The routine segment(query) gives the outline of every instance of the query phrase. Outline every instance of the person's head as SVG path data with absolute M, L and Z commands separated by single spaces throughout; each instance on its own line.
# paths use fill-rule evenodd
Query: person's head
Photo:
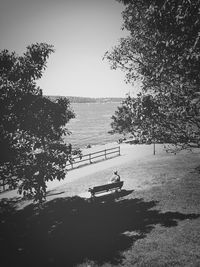
M 119 173 L 116 171 L 114 171 L 114 174 L 117 175 Z

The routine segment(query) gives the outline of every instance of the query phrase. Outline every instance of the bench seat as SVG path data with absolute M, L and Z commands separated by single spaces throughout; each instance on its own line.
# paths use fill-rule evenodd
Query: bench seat
M 93 196 L 94 198 L 95 194 L 99 194 L 101 193 L 116 190 L 114 191 L 121 190 L 122 187 L 124 182 L 122 181 L 118 181 L 120 182 L 116 182 L 102 185 L 93 187 L 94 188 L 89 188 L 89 190 L 88 190 L 91 194 L 92 198 Z

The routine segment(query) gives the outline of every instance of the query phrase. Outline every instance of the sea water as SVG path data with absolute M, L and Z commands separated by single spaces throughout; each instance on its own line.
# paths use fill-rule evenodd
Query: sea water
M 65 143 L 71 143 L 73 147 L 78 147 L 82 148 L 91 145 L 91 146 L 100 144 L 104 144 L 113 142 L 117 142 L 121 135 L 117 134 L 112 135 L 107 132 L 112 130 L 110 125 L 112 121 L 111 117 L 112 117 L 117 109 L 121 104 L 120 102 L 113 102 L 109 103 L 72 103 L 71 105 L 76 115 L 76 118 L 71 120 L 67 125 L 68 130 L 71 132 L 71 135 L 65 137 Z

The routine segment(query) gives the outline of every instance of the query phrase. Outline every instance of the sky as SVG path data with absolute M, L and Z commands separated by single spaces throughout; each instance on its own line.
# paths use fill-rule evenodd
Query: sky
M 47 95 L 75 96 L 92 97 L 125 97 L 127 93 L 132 93 L 135 89 L 131 85 L 124 83 L 125 75 L 121 70 L 111 70 L 108 61 L 102 60 L 104 55 L 107 50 L 111 50 L 113 46 L 117 45 L 121 37 L 125 37 L 128 33 L 121 30 L 123 22 L 121 12 L 125 9 L 123 5 L 114 0 L 1 0 L 0 11 L 0 50 L 5 49 L 15 52 L 20 55 L 25 51 L 27 46 L 33 43 L 39 42 L 45 42 L 54 46 L 56 52 L 51 54 L 47 64 L 47 68 L 42 77 L 37 83 L 43 89 L 43 93 Z

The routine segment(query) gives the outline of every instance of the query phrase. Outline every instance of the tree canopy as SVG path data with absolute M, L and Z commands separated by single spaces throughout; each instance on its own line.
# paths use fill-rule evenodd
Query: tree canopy
M 105 57 L 109 60 L 113 69 L 120 68 L 126 73 L 126 81 L 132 83 L 139 78 L 142 82 L 142 90 L 143 94 L 151 94 L 156 102 L 161 106 L 164 118 L 162 128 L 167 124 L 174 143 L 184 147 L 193 145 L 200 146 L 200 138 L 199 134 L 200 126 L 200 57 L 200 17 L 199 13 L 200 7 L 200 1 L 180 0 L 124 0 L 125 8 L 122 14 L 124 22 L 123 27 L 129 32 L 129 36 L 121 39 L 120 43 L 111 51 L 106 53 Z
M 65 169 L 66 161 L 71 159 L 72 154 L 71 147 L 66 145 L 63 140 L 63 136 L 69 133 L 66 126 L 70 119 L 74 118 L 75 114 L 71 108 L 69 100 L 65 98 L 60 98 L 53 102 L 42 95 L 42 91 L 36 84 L 36 80 L 42 77 L 43 71 L 45 70 L 48 57 L 54 50 L 52 46 L 44 43 L 37 43 L 27 47 L 27 51 L 22 56 L 18 56 L 15 52 L 11 53 L 7 50 L 0 51 L 0 91 L 1 89 L 0 102 L 1 115 L 0 122 L 0 176 L 13 188 L 18 188 L 20 193 L 28 197 L 32 197 L 37 201 L 41 202 L 46 197 L 46 181 L 57 179 L 59 180 L 65 178 Z

